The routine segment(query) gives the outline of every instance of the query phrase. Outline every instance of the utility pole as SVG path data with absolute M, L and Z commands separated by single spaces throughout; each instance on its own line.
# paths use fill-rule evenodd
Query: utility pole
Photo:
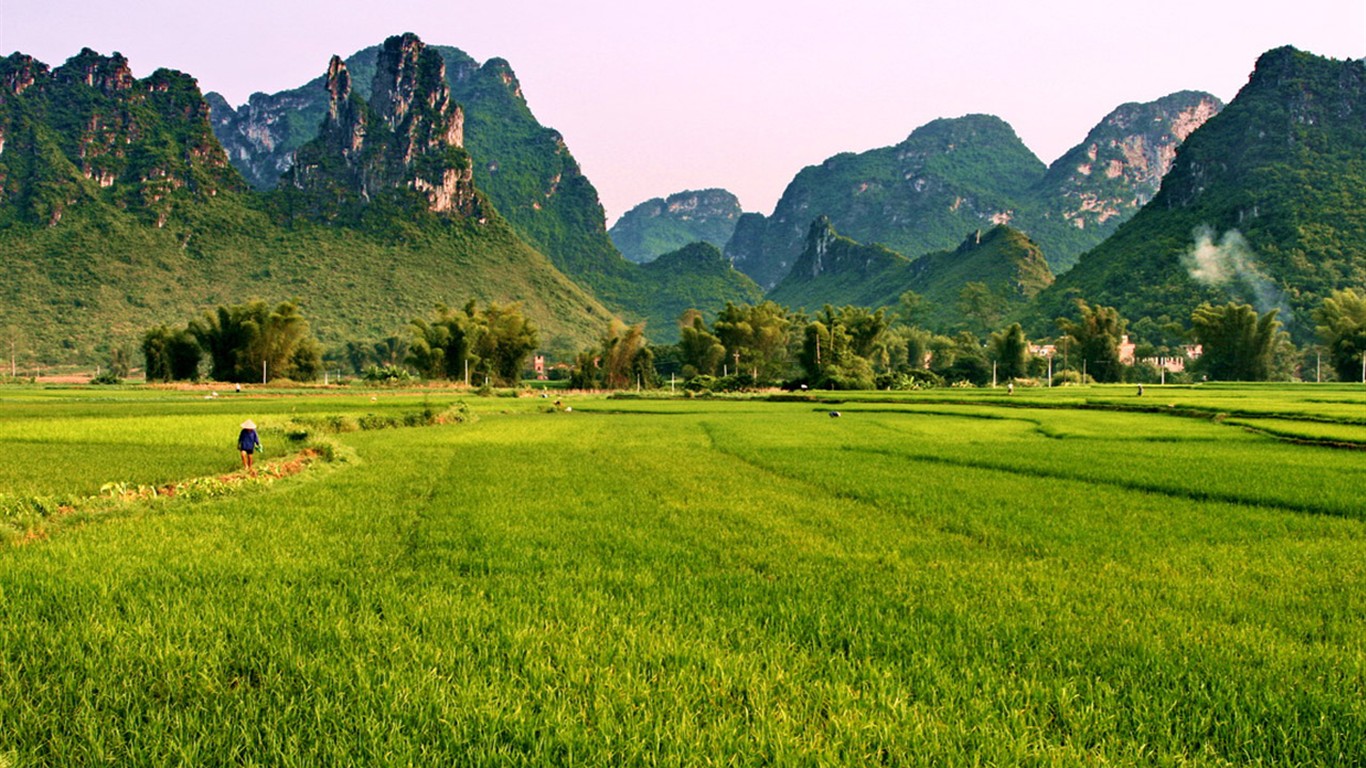
M 263 385 L 267 383 L 267 361 L 263 359 L 262 366 L 262 383 Z

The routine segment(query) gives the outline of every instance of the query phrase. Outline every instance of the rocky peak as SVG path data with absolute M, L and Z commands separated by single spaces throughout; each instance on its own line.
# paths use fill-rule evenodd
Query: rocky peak
M 339 57 L 332 57 L 323 84 L 330 98 L 319 136 L 299 148 L 287 176 L 291 186 L 313 196 L 316 212 L 331 218 L 339 201 L 367 202 L 391 189 L 411 189 L 424 197 L 428 211 L 473 215 L 478 211 L 469 157 L 463 150 L 463 113 L 451 98 L 442 57 L 411 33 L 388 38 L 378 53 L 369 104 L 353 91 L 349 69 Z M 343 162 L 340 166 L 332 159 L 339 156 Z
M 808 232 L 806 252 L 802 259 L 807 261 L 812 278 L 818 276 L 826 269 L 825 260 L 831 245 L 836 242 L 837 234 L 829 218 L 821 214 L 812 223 Z
M 654 198 L 637 205 L 623 215 L 613 226 L 608 234 L 621 252 L 628 260 L 639 263 L 648 263 L 661 256 L 693 243 L 704 242 L 722 248 L 731 237 L 742 212 L 738 198 L 727 190 L 714 188 L 675 193 L 665 198 Z
M 132 88 L 135 82 L 125 57 L 117 52 L 107 57 L 101 55 L 89 48 L 83 48 L 80 53 L 69 59 L 52 73 L 59 82 L 79 82 L 101 91 L 106 97 Z
M 485 73 L 493 75 L 501 82 L 512 96 L 519 100 L 524 100 L 523 93 L 518 79 L 509 62 L 504 59 L 495 57 L 486 61 L 482 68 Z
M 47 65 L 27 55 L 16 52 L 0 61 L 0 104 L 8 96 L 19 96 L 39 81 L 48 77 L 49 73 Z
M 348 102 L 351 92 L 351 81 L 349 73 L 342 59 L 335 54 L 331 59 L 327 70 L 325 87 L 330 96 L 329 109 L 329 118 L 336 121 L 340 116 L 341 108 Z
M 371 91 L 370 103 L 389 128 L 406 141 L 405 157 L 409 162 L 416 153 L 444 146 L 463 147 L 463 111 L 452 101 L 443 59 L 439 53 L 430 49 L 411 32 L 386 39 L 379 53 Z
M 1111 218 L 1123 217 L 1145 204 L 1156 194 L 1162 179 L 1170 169 L 1178 147 L 1192 132 L 1223 108 L 1222 102 L 1208 93 L 1184 91 L 1147 103 L 1128 103 L 1116 108 L 1091 130 L 1083 143 L 1075 147 L 1053 164 L 1043 184 L 1055 186 L 1072 203 L 1063 205 L 1062 216 L 1079 229 L 1102 224 Z
M 44 64 L 17 52 L 0 61 L 0 107 L 11 104 L 25 108 L 0 111 L 0 136 L 7 136 L 30 162 L 10 162 L 0 155 L 0 177 L 7 188 L 0 196 L 26 202 L 28 218 L 56 225 L 68 207 L 89 202 L 107 203 L 144 215 L 161 227 L 185 200 L 241 189 L 241 181 L 214 137 L 208 121 L 209 109 L 192 76 L 162 68 L 143 80 L 133 78 L 126 59 L 120 53 L 105 57 L 87 48 L 50 73 Z M 29 194 L 35 187 L 44 190 L 42 194 Z

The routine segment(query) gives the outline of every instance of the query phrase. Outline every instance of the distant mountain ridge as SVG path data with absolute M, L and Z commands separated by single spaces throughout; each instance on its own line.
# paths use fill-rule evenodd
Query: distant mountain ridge
M 394 86 L 377 107 L 346 91 L 346 70 L 334 61 L 328 130 L 299 149 L 302 161 L 290 184 L 265 195 L 249 191 L 211 131 L 208 106 L 192 77 L 162 69 L 142 80 L 132 79 L 125 59 L 84 50 L 56 70 L 19 53 L 0 62 L 0 260 L 8 279 L 0 287 L 0 319 L 51 358 L 92 361 L 111 346 L 133 346 L 145 330 L 158 323 L 184 324 L 217 304 L 296 299 L 325 344 L 400 334 L 409 320 L 467 300 L 519 302 L 542 330 L 545 346 L 567 353 L 598 335 L 612 313 L 517 236 L 497 212 L 478 210 L 479 193 L 470 187 L 470 162 L 459 145 L 459 111 L 444 97 L 440 66 L 415 39 L 392 38 L 371 78 Z
M 936 330 L 947 331 L 961 327 L 963 315 L 959 308 L 961 292 L 970 283 L 979 283 L 987 289 L 1001 316 L 1024 305 L 1055 280 L 1039 247 L 1021 233 L 1003 224 L 971 233 L 957 248 L 928 254 L 913 260 L 879 245 L 864 245 L 838 233 L 828 218 L 820 217 L 811 226 L 803 252 L 785 279 L 767 295 L 769 299 L 785 305 L 813 310 L 825 304 L 878 307 L 897 306 L 901 295 L 909 290 L 919 294 L 922 304 L 918 321 Z
M 1332 289 L 1366 284 L 1366 64 L 1356 60 L 1336 61 L 1285 47 L 1261 55 L 1247 83 L 1225 109 L 1207 121 L 1183 143 L 1155 198 L 1040 297 L 1039 317 L 1064 310 L 1071 296 L 1085 296 L 1091 301 L 1114 305 L 1130 318 L 1183 318 L 1202 301 L 1221 303 L 1232 299 L 1252 303 L 1263 311 L 1275 308 L 1300 343 L 1312 339 L 1311 312 Z
M 734 232 L 737 221 L 743 212 L 739 201 L 734 194 L 722 189 L 680 191 L 665 198 L 655 198 L 638 204 L 621 216 L 608 232 L 614 244 L 628 260 L 638 263 L 646 263 L 664 254 L 696 242 L 705 242 L 722 249 Z
M 0 61 L 0 221 L 18 217 L 34 223 L 57 225 L 70 207 L 86 201 L 138 211 L 162 227 L 177 206 L 246 188 L 213 136 L 208 120 L 209 114 L 193 77 L 164 68 L 141 80 L 133 78 L 126 59 L 118 54 L 106 57 L 86 48 L 55 69 L 17 52 Z
M 954 246 L 964 231 L 1006 224 L 1027 234 L 1042 247 L 1054 271 L 1066 271 L 1083 251 L 1097 244 L 1152 197 L 1181 140 L 1223 106 L 1214 96 L 1187 90 L 1147 104 L 1126 104 L 1116 109 L 1091 131 L 1087 138 L 1048 168 L 1023 144 L 1008 123 L 988 114 L 933 121 L 917 129 L 901 144 L 860 153 L 842 153 L 801 171 L 788 186 L 771 216 L 745 215 L 724 250 L 737 267 L 768 288 L 776 285 L 793 265 L 811 221 L 822 214 L 857 241 L 881 243 L 910 257 Z
M 421 206 L 434 213 L 484 218 L 473 183 L 471 161 L 463 146 L 464 111 L 451 100 L 443 58 L 411 34 L 388 39 L 382 47 L 372 80 L 369 101 L 352 92 L 351 76 L 341 58 L 334 56 L 329 63 L 326 90 L 329 95 L 328 110 L 317 136 L 297 149 L 294 162 L 283 177 L 279 192 L 292 202 L 299 197 L 307 213 L 331 219 L 350 209 L 348 218 L 358 219 L 364 206 L 383 196 L 407 193 L 420 200 Z
M 620 255 L 607 234 L 605 213 L 597 194 L 558 132 L 541 125 L 532 114 L 515 73 L 506 61 L 495 57 L 481 64 L 458 49 L 446 46 L 427 46 L 442 57 L 451 98 L 463 111 L 463 149 L 470 156 L 473 186 L 525 241 L 544 254 L 556 267 L 630 321 L 646 320 L 652 338 L 669 342 L 677 334 L 676 317 L 669 315 L 672 302 L 664 294 L 659 271 L 643 271 Z M 275 94 L 253 94 L 246 105 L 234 110 L 221 97 L 209 94 L 214 128 L 235 166 L 259 188 L 273 188 L 290 166 L 290 156 L 316 137 L 330 107 L 326 76 L 300 87 Z M 726 264 L 721 270 L 697 275 L 698 285 L 711 285 L 716 293 L 697 297 L 706 309 L 747 295 L 749 280 Z M 340 62 L 351 75 L 352 90 L 362 99 L 370 97 L 370 86 L 381 49 L 377 46 L 361 50 Z M 719 268 L 708 262 L 707 270 Z

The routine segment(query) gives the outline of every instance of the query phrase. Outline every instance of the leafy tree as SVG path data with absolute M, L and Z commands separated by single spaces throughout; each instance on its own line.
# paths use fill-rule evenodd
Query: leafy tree
M 407 354 L 408 340 L 401 336 L 391 335 L 373 344 L 373 359 L 381 365 L 394 366 L 399 364 Z
M 784 377 L 789 369 L 789 347 L 791 342 L 793 319 L 786 309 L 770 300 L 754 305 L 739 305 L 729 302 L 719 314 L 713 328 L 716 336 L 725 349 L 726 358 L 737 368 L 756 370 L 760 379 L 772 380 Z
M 905 348 L 904 357 L 905 365 L 911 370 L 922 370 L 928 368 L 928 361 L 931 351 L 930 343 L 933 336 L 929 331 L 917 327 L 906 329 L 902 329 L 901 334 Z
M 1092 307 L 1079 298 L 1076 303 L 1080 317 L 1075 321 L 1068 318 L 1057 318 L 1057 325 L 1068 340 L 1067 344 L 1073 369 L 1080 363 L 1087 375 L 1100 382 L 1117 382 L 1123 380 L 1124 367 L 1119 360 L 1119 345 L 1124 334 L 1126 323 L 1115 308 L 1102 306 Z
M 476 344 L 484 329 L 474 302 L 469 302 L 463 310 L 452 310 L 444 306 L 436 308 L 436 319 L 428 320 L 418 318 L 410 322 L 409 331 L 413 335 L 404 361 L 425 378 L 446 378 L 459 381 L 465 381 L 467 372 L 478 373 L 480 360 L 476 353 Z
M 535 324 L 522 314 L 520 304 L 513 303 L 505 305 L 491 302 L 483 312 L 481 332 L 475 342 L 475 353 L 480 362 L 479 368 L 480 372 L 493 378 L 496 383 L 502 386 L 513 386 L 519 381 L 527 359 L 539 344 L 539 334 Z
M 1354 289 L 1334 290 L 1313 313 L 1317 333 L 1325 347 L 1338 378 L 1343 381 L 1361 381 L 1363 358 L 1366 358 L 1366 295 Z
M 324 372 L 323 349 L 320 343 L 310 335 L 298 341 L 289 357 L 288 378 L 300 381 L 309 381 L 316 380 Z
M 374 349 L 372 345 L 361 341 L 351 340 L 346 342 L 340 351 L 332 353 L 343 360 L 354 374 L 362 375 L 367 368 L 378 362 L 374 354 Z
M 287 378 L 311 381 L 321 370 L 321 348 L 311 337 L 308 324 L 295 304 L 284 301 L 273 310 L 267 311 L 264 302 L 247 305 L 252 308 L 252 319 L 257 329 L 253 343 L 248 348 L 247 362 L 252 373 L 263 366 L 270 378 Z
M 409 330 L 413 337 L 405 357 L 405 363 L 425 378 L 444 378 L 447 374 L 447 359 L 448 349 L 451 345 L 451 329 L 447 318 L 443 317 L 433 322 L 419 318 L 410 321 Z M 452 357 L 463 361 L 463 345 L 460 352 Z M 463 372 L 460 377 L 463 381 Z
M 1285 334 L 1281 333 L 1276 308 L 1259 317 L 1251 305 L 1231 302 L 1221 306 L 1213 306 L 1208 303 L 1201 304 L 1192 313 L 1191 339 L 1203 346 L 1202 356 L 1196 361 L 1196 369 L 1214 380 L 1231 381 L 1263 381 L 1271 378 L 1274 370 L 1277 347 Z
M 190 324 L 189 331 L 209 357 L 211 379 L 238 382 L 255 380 L 264 372 L 268 378 L 312 379 L 321 369 L 321 350 L 312 339 L 308 324 L 295 304 L 284 301 L 272 309 L 263 301 L 253 301 L 243 305 L 221 306 Z
M 884 341 L 884 332 L 888 329 L 890 321 L 882 307 L 874 311 L 864 307 L 845 306 L 835 315 L 828 306 L 823 310 L 828 322 L 841 324 L 850 334 L 853 353 L 875 365 L 885 368 L 888 362 Z
M 686 380 L 698 375 L 714 376 L 726 354 L 726 349 L 718 337 L 707 330 L 700 312 L 689 310 L 680 321 L 680 339 L 677 346 L 680 359 L 683 365 L 683 375 Z
M 997 373 L 999 377 L 1007 379 L 1016 378 L 1023 378 L 1029 375 L 1030 360 L 1029 342 L 1020 323 L 1014 323 L 1005 329 L 991 334 L 988 343 L 992 358 L 997 362 Z
M 917 326 L 923 323 L 927 314 L 928 304 L 922 295 L 908 289 L 900 295 L 894 319 L 898 323 L 907 326 Z
M 131 354 L 122 346 L 116 346 L 110 349 L 108 369 L 111 376 L 121 379 L 129 377 L 131 364 L 130 361 Z
M 846 317 L 855 323 L 865 336 L 871 331 L 872 321 L 856 312 L 836 312 L 828 304 L 817 318 L 805 326 L 799 362 L 812 386 L 819 388 L 842 389 L 869 389 L 874 387 L 874 373 L 869 360 L 858 353 L 857 346 L 860 341 L 843 322 Z
M 939 349 L 935 356 L 935 363 L 931 370 L 948 382 L 967 382 L 980 386 L 989 383 L 991 379 L 991 365 L 979 338 L 970 332 L 962 331 L 955 338 L 937 337 Z
M 148 331 L 143 337 L 142 348 L 145 361 L 145 377 L 149 381 L 191 380 L 197 378 L 202 352 L 198 343 L 188 328 L 176 332 L 164 324 Z
M 1006 308 L 1006 300 L 991 290 L 989 286 L 982 282 L 967 282 L 959 292 L 959 310 L 966 317 L 977 320 L 977 328 L 986 329 L 994 327 L 998 324 Z
M 623 389 L 638 385 L 652 387 L 656 385 L 652 353 L 645 337 L 643 323 L 629 326 L 614 317 L 606 333 L 595 348 L 582 351 L 577 355 L 570 381 L 572 387 L 586 389 Z

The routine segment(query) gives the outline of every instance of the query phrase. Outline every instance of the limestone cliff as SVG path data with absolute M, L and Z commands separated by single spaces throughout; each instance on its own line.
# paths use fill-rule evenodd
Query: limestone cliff
M 1089 132 L 1087 138 L 1047 169 L 1001 119 L 985 114 L 937 120 L 917 129 L 901 144 L 859 153 L 844 153 L 798 172 L 770 217 L 745 222 L 725 248 L 734 264 L 765 286 L 776 286 L 802 252 L 807 227 L 816 216 L 827 215 L 838 229 L 861 242 L 880 242 L 911 257 L 956 246 L 963 231 L 1006 224 L 1027 234 L 1045 253 L 1054 272 L 1063 272 L 1153 197 L 1181 142 L 1223 105 L 1206 93 L 1181 92 L 1147 104 L 1126 104 L 1114 110 Z
M 1156 195 L 1164 177 L 1171 168 L 1178 148 L 1188 136 L 1223 108 L 1223 102 L 1206 92 L 1183 91 L 1149 103 L 1128 103 L 1115 109 L 1090 131 L 1085 139 L 1052 164 L 1033 192 L 1037 211 L 1024 226 L 1054 249 L 1049 259 L 1060 272 L 1070 268 L 1082 252 L 1100 243 Z
M 1311 314 L 1334 289 L 1366 285 L 1366 68 L 1362 62 L 1327 59 L 1286 47 L 1264 53 L 1238 95 L 1183 142 L 1157 193 L 1143 209 L 1088 254 L 1040 298 L 1040 324 L 1058 315 L 1076 294 L 1118 308 L 1139 330 L 1135 337 L 1158 343 L 1176 343 L 1160 335 L 1161 318 L 1186 318 L 1201 303 L 1248 302 L 1261 311 L 1279 309 L 1278 318 L 1299 344 L 1315 338 Z
M 161 68 L 145 79 L 134 78 L 123 55 L 103 56 L 87 48 L 55 69 L 18 52 L 0 61 L 0 203 L 6 203 L 5 214 L 56 225 L 69 207 L 84 201 L 102 201 L 149 216 L 161 227 L 182 200 L 245 188 L 214 136 L 208 121 L 209 109 L 192 76 Z
M 608 232 L 614 243 L 629 261 L 645 263 L 695 242 L 705 242 L 722 249 L 730 238 L 742 213 L 739 199 L 724 189 L 707 189 L 696 191 L 686 191 L 640 203 L 622 216 Z
M 346 215 L 347 209 L 380 198 L 413 193 L 429 212 L 477 217 L 480 208 L 473 184 L 472 163 L 463 148 L 463 110 L 452 100 L 446 78 L 444 61 L 411 33 L 386 39 L 377 59 L 368 102 L 353 91 L 350 72 L 340 57 L 332 57 L 324 85 L 328 96 L 327 109 L 318 136 L 299 148 L 285 177 L 286 185 L 301 194 L 307 211 L 327 219 Z

